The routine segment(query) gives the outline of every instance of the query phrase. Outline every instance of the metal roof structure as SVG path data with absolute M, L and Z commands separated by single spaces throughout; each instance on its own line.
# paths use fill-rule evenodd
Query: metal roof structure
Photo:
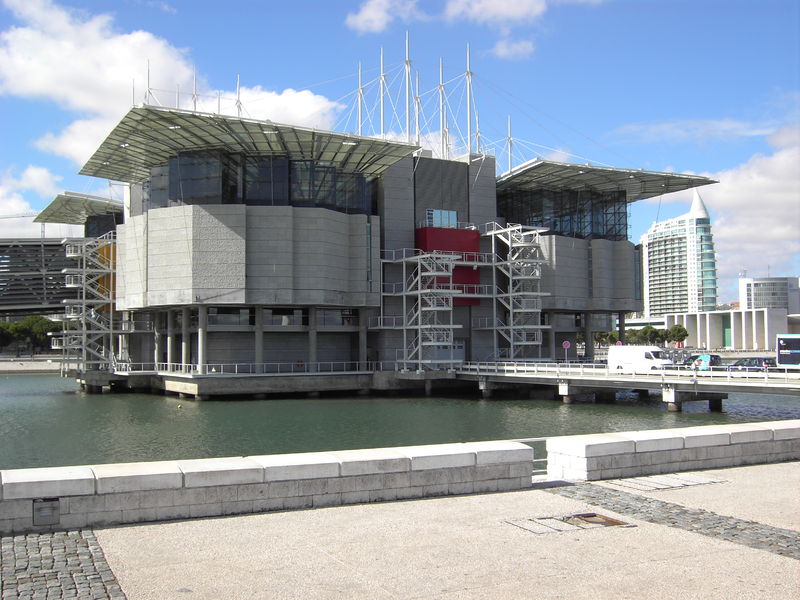
M 718 182 L 709 178 L 695 175 L 640 170 L 576 164 L 535 159 L 497 177 L 497 193 L 507 190 L 532 190 L 543 189 L 566 190 L 591 190 L 599 192 L 605 192 L 625 190 L 628 203 L 648 198 Z
M 86 223 L 87 217 L 122 212 L 124 208 L 122 202 L 117 200 L 72 192 L 65 192 L 56 196 L 54 200 L 37 215 L 33 222 L 46 223 L 59 223 L 79 225 Z
M 286 156 L 293 160 L 311 160 L 324 162 L 343 171 L 361 173 L 368 177 L 377 176 L 394 163 L 418 149 L 416 145 L 341 133 L 316 130 L 251 119 L 144 105 L 130 109 L 81 170 L 80 174 L 131 183 L 137 183 L 149 178 L 151 168 L 166 163 L 168 159 L 186 151 L 218 149 L 233 153 Z

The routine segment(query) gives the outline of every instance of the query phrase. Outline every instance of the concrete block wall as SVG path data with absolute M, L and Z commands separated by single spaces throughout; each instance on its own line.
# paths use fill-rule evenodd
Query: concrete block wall
M 800 459 L 800 420 L 706 426 L 645 431 L 621 432 L 559 437 L 547 439 L 548 478 L 552 479 L 575 480 L 598 480 L 757 464 L 762 464 Z
M 271 511 L 309 508 L 402 499 L 523 489 L 531 486 L 533 449 L 517 442 L 490 441 L 467 443 L 294 454 L 64 467 L 0 470 L 0 533 L 15 533 Z

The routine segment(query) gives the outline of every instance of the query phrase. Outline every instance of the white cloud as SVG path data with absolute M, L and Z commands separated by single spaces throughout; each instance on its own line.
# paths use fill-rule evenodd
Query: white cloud
M 448 0 L 445 7 L 444 14 L 448 20 L 459 20 L 463 19 L 482 24 L 501 26 L 534 21 L 544 14 L 547 9 L 547 0 Z
M 626 142 L 682 142 L 691 141 L 703 143 L 713 140 L 729 140 L 745 137 L 760 137 L 774 133 L 777 125 L 770 123 L 753 123 L 731 119 L 688 119 L 668 121 L 657 123 L 638 123 L 628 124 L 616 129 L 612 134 Z
M 14 177 L 11 171 L 7 171 L 0 180 L 0 184 L 5 190 L 17 192 L 18 191 L 32 191 L 42 198 L 50 198 L 58 193 L 59 189 L 56 184 L 63 178 L 53 174 L 47 168 L 30 165 L 23 170 L 19 177 Z
M 46 168 L 35 166 L 28 166 L 18 177 L 13 175 L 11 171 L 6 171 L 0 178 L 0 238 L 18 238 L 37 237 L 41 235 L 41 225 L 33 222 L 33 216 L 26 217 L 6 218 L 12 215 L 28 214 L 37 211 L 25 197 L 24 192 L 32 192 L 42 198 L 50 198 L 58 192 L 56 184 L 61 178 L 52 174 Z
M 358 12 L 347 14 L 345 21 L 346 26 L 360 33 L 379 33 L 384 31 L 395 18 L 407 21 L 424 18 L 423 14 L 417 9 L 417 0 L 367 0 L 360 5 Z
M 534 50 L 534 44 L 528 40 L 519 40 L 515 41 L 504 37 L 497 42 L 491 52 L 496 57 L 504 59 L 519 59 L 526 58 L 532 54 Z
M 115 31 L 113 19 L 108 15 L 86 16 L 58 5 L 49 0 L 3 0 L 21 24 L 0 32 L 0 94 L 49 100 L 82 116 L 61 131 L 48 133 L 36 142 L 38 148 L 70 159 L 81 166 L 134 101 L 141 102 L 144 98 L 150 62 L 150 87 L 158 91 L 155 96 L 165 105 L 174 105 L 176 85 L 184 92 L 183 107 L 189 106 L 186 99 L 193 85 L 194 71 L 186 52 L 144 30 L 125 33 Z M 340 106 L 326 98 L 306 91 L 287 90 L 275 92 L 256 87 L 241 87 L 242 101 L 249 116 L 309 126 L 328 127 L 334 122 L 333 116 Z M 216 93 L 201 76 L 196 85 L 209 112 L 216 112 Z M 237 114 L 229 99 L 222 107 L 229 114 Z M 224 98 L 230 98 L 235 92 L 219 92 Z M 131 98 L 135 82 L 135 99 Z

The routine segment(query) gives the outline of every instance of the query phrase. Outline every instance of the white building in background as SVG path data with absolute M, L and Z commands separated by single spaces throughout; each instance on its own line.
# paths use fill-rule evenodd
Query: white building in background
M 763 308 L 774 309 L 784 309 L 790 314 L 800 314 L 800 277 L 767 277 L 765 278 L 739 278 L 739 300 L 741 309 L 759 309 Z
M 642 252 L 644 317 L 648 318 L 673 313 L 692 313 L 715 310 L 717 298 L 716 262 L 709 214 L 698 193 L 694 189 L 694 196 L 690 210 L 687 214 L 661 222 L 654 223 L 641 238 Z

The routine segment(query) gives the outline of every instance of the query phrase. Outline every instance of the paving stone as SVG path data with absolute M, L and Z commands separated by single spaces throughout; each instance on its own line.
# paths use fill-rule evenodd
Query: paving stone
M 0 537 L 0 599 L 63 599 L 68 598 L 125 599 L 125 595 L 109 567 L 101 548 L 92 531 L 86 529 Z
M 645 521 L 677 528 L 757 549 L 800 560 L 800 533 L 755 522 L 716 514 L 702 509 L 695 509 L 643 496 L 590 483 L 577 483 L 572 485 L 544 488 L 547 492 L 578 500 Z

